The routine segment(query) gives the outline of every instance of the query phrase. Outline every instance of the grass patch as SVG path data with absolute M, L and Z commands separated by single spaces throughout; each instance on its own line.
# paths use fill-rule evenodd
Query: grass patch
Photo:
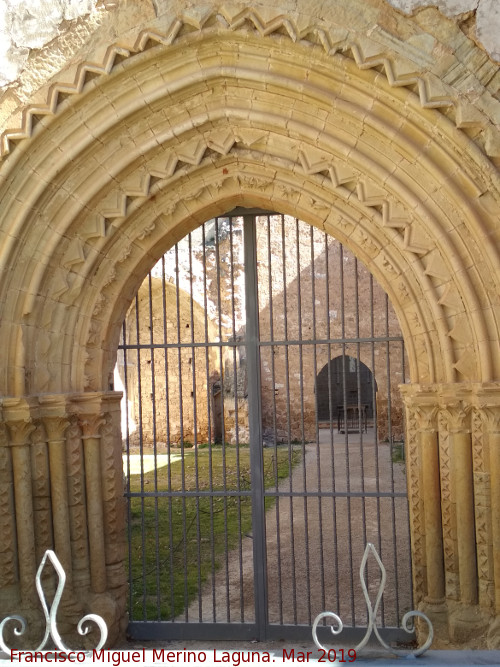
M 197 595 L 202 585 L 225 561 L 226 553 L 237 546 L 242 538 L 252 530 L 251 498 L 237 495 L 229 497 L 205 496 L 177 497 L 156 495 L 152 497 L 130 498 L 131 571 L 129 575 L 132 599 L 130 612 L 130 620 L 171 620 L 182 613 Z M 185 451 L 182 459 L 143 476 L 135 475 L 130 477 L 130 492 L 136 492 L 217 491 L 221 490 L 242 491 L 251 490 L 249 446 L 219 446 L 194 451 Z M 263 448 L 264 480 L 266 489 L 273 488 L 288 476 L 301 457 L 300 448 L 293 448 L 289 456 L 289 447 Z M 266 498 L 266 510 L 273 505 L 273 498 Z
M 396 442 L 391 444 L 391 459 L 393 463 L 398 463 L 403 462 L 404 464 L 405 459 L 404 442 Z

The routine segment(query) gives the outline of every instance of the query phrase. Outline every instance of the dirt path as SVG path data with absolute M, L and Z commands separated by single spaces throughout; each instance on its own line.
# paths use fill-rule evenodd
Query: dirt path
M 400 462 L 391 467 L 389 444 L 375 445 L 372 432 L 363 436 L 362 447 L 358 434 L 349 434 L 349 444 L 342 442 L 344 436 L 335 434 L 335 445 L 330 442 L 330 431 L 320 431 L 319 443 L 310 444 L 305 447 L 305 461 L 294 469 L 291 479 L 282 480 L 279 492 L 299 494 L 306 490 L 312 497 L 297 495 L 279 498 L 266 515 L 267 576 L 269 621 L 273 623 L 297 624 L 311 624 L 317 614 L 327 609 L 339 613 L 346 625 L 364 625 L 366 621 L 366 608 L 359 580 L 359 569 L 366 542 L 373 541 L 382 558 L 388 577 L 384 599 L 385 624 L 393 626 L 410 606 L 411 580 L 409 566 L 408 517 L 405 498 L 398 498 L 393 502 L 391 498 L 331 497 L 332 493 L 365 493 L 405 491 L 404 465 Z M 203 588 L 201 598 L 190 605 L 188 615 L 189 621 L 224 622 L 254 622 L 253 543 L 252 537 L 244 537 L 240 549 L 230 551 L 227 564 L 216 573 L 214 589 L 210 579 Z M 380 577 L 378 569 L 373 562 L 368 569 L 369 589 L 375 597 Z M 318 490 L 331 496 L 320 498 L 314 495 Z M 399 590 L 399 609 L 396 608 L 396 590 Z M 395 531 L 392 522 L 393 515 L 395 519 Z

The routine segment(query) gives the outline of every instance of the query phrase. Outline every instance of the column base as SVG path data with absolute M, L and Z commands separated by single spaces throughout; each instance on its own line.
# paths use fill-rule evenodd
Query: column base
M 434 632 L 434 637 L 442 641 L 447 641 L 449 636 L 448 623 L 448 608 L 444 599 L 439 599 L 425 598 L 418 606 L 418 610 L 426 614 L 432 624 Z M 427 624 L 423 620 L 418 620 L 416 624 L 417 635 L 419 643 L 423 643 L 427 637 L 429 632 Z
M 496 616 L 492 621 L 489 628 L 487 636 L 487 648 L 491 650 L 500 650 L 500 616 Z
M 490 621 L 490 617 L 483 612 L 477 605 L 468 605 L 457 603 L 456 608 L 450 613 L 449 622 L 449 632 L 450 640 L 457 644 L 463 644 L 482 636 L 485 637 L 487 632 Z

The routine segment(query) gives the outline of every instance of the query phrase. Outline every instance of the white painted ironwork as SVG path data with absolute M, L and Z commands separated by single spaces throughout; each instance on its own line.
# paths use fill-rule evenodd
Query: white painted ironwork
M 58 649 L 65 652 L 72 651 L 63 642 L 58 630 L 56 619 L 58 608 L 63 592 L 66 580 L 66 574 L 54 551 L 47 549 L 36 573 L 36 586 L 46 620 L 45 634 L 42 641 L 35 651 L 40 651 L 44 649 L 50 636 Z M 41 580 L 43 570 L 48 559 L 51 561 L 58 577 L 58 584 L 50 609 L 47 603 Z M 103 618 L 95 614 L 88 614 L 81 619 L 77 626 L 78 633 L 84 637 L 90 630 L 89 622 L 93 622 L 99 627 L 101 634 L 96 650 L 100 650 L 105 644 L 108 632 L 106 623 Z M 21 636 L 26 631 L 26 622 L 20 615 L 11 615 L 0 622 L 0 649 L 10 656 L 11 650 L 6 643 L 3 635 L 4 629 L 8 623 L 12 621 L 18 623 L 13 632 L 17 636 Z
M 365 647 L 373 632 L 380 643 L 387 651 L 400 656 L 418 656 L 424 653 L 432 644 L 434 632 L 430 619 L 422 612 L 414 610 L 406 613 L 402 620 L 402 629 L 409 633 L 413 632 L 414 628 L 413 619 L 419 617 L 427 623 L 429 630 L 428 636 L 424 644 L 414 651 L 403 650 L 392 647 L 385 642 L 380 635 L 376 621 L 377 614 L 384 591 L 386 582 L 386 570 L 373 544 L 367 542 L 360 568 L 360 580 L 368 611 L 368 623 L 365 635 L 361 641 L 355 648 L 356 653 Z M 365 578 L 366 566 L 370 552 L 374 556 L 381 572 L 380 584 L 374 606 L 372 606 Z M 339 635 L 343 629 L 343 624 L 341 618 L 333 612 L 326 611 L 319 614 L 314 621 L 312 632 L 314 642 L 318 649 L 328 652 L 327 648 L 320 643 L 317 634 L 318 625 L 323 619 L 330 618 L 337 624 L 329 626 L 333 635 Z

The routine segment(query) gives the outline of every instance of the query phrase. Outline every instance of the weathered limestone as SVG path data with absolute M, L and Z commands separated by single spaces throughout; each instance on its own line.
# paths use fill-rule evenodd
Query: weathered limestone
M 15 505 L 19 518 L 16 522 L 16 535 L 12 536 L 11 511 L 3 519 L 6 528 L 3 542 L 6 553 L 2 558 L 0 598 L 3 612 L 27 613 L 32 627 L 28 627 L 28 637 L 35 642 L 41 629 L 31 611 L 38 608 L 34 577 L 40 560 L 39 546 L 54 549 L 64 567 L 67 577 L 63 606 L 65 625 L 74 618 L 74 626 L 85 610 L 103 614 L 111 630 L 111 641 L 122 630 L 125 607 L 124 537 L 123 492 L 119 432 L 119 392 L 95 395 L 45 395 L 31 398 L 29 403 L 13 399 L 2 399 L 2 416 L 9 435 L 9 446 L 2 445 L 2 454 L 12 451 L 12 465 L 2 468 L 4 490 L 14 487 L 14 498 L 7 497 L 3 502 L 6 508 Z M 103 461 L 110 457 L 109 448 L 114 467 L 106 472 L 113 482 L 113 514 L 107 513 L 103 496 L 109 495 L 103 477 Z M 75 507 L 73 475 L 76 464 L 84 472 L 87 493 L 79 497 L 80 505 Z M 45 480 L 50 480 L 50 503 L 40 509 L 41 488 L 37 480 L 41 461 Z M 115 424 L 115 437 L 101 444 L 100 426 L 108 421 Z M 71 452 L 75 416 L 82 425 L 77 435 L 84 448 Z M 38 424 L 43 424 L 46 434 L 44 443 L 34 437 Z M 87 533 L 82 546 L 81 537 L 83 526 L 88 526 L 89 559 L 87 549 Z M 44 457 L 38 453 L 44 447 L 50 472 L 43 467 Z M 31 455 L 37 461 L 32 474 Z M 118 456 L 113 452 L 118 444 Z
M 424 596 L 420 605 L 433 619 L 443 637 L 445 622 L 451 639 L 458 644 L 488 634 L 489 647 L 498 647 L 498 618 L 494 599 L 484 593 L 484 578 L 489 579 L 498 597 L 499 580 L 497 571 L 491 573 L 489 552 L 491 551 L 494 564 L 498 549 L 493 536 L 499 530 L 495 514 L 498 501 L 498 487 L 494 484 L 483 485 L 481 498 L 477 497 L 474 480 L 485 474 L 492 482 L 496 477 L 496 461 L 478 460 L 477 450 L 485 448 L 494 441 L 487 429 L 498 427 L 500 386 L 496 385 L 406 385 L 403 389 L 408 415 L 408 441 L 410 448 L 415 449 L 414 429 L 420 433 L 420 463 L 417 469 L 411 464 L 408 471 L 410 507 L 415 507 L 415 495 L 423 500 L 412 513 L 412 548 L 413 566 L 417 572 L 423 567 L 427 572 Z M 474 418 L 487 426 L 472 447 L 471 422 Z M 438 447 L 443 441 L 449 452 L 439 461 Z M 493 527 L 493 531 L 485 530 L 484 521 Z M 410 461 L 415 462 L 415 454 L 409 451 Z M 441 482 L 435 475 L 441 466 Z M 453 507 L 448 502 L 450 491 Z M 419 546 L 425 543 L 425 551 Z
M 291 214 L 334 235 L 364 262 L 390 296 L 406 342 L 412 384 L 405 388 L 414 581 L 416 602 L 434 613 L 455 643 L 468 639 L 463 620 L 471 617 L 477 637 L 488 627 L 488 646 L 500 646 L 499 426 L 500 328 L 498 255 L 500 190 L 497 166 L 500 159 L 498 67 L 452 22 L 429 9 L 406 18 L 378 0 L 326 3 L 320 17 L 302 0 L 268 8 L 208 4 L 202 16 L 197 9 L 157 1 L 157 16 L 148 2 L 92 36 L 55 79 L 8 91 L 1 111 L 0 218 L 0 388 L 3 424 L 0 433 L 0 525 L 5 532 L 0 550 L 0 609 L 11 612 L 33 604 L 34 574 L 42 546 L 57 543 L 69 563 L 75 598 L 106 616 L 114 638 L 125 621 L 124 522 L 122 503 L 118 396 L 110 391 L 120 328 L 130 303 L 146 273 L 168 247 L 204 221 L 237 206 L 257 206 Z M 70 548 L 63 542 L 69 525 Z

